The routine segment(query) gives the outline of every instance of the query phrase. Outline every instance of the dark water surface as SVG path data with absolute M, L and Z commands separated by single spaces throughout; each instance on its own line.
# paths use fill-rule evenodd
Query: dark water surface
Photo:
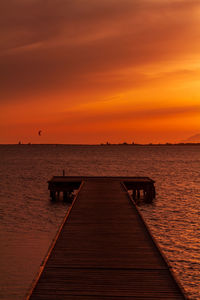
M 126 145 L 116 146 L 76 146 L 54 145 L 0 145 L 0 152 L 0 294 L 0 299 L 23 299 L 39 269 L 41 263 L 59 227 L 68 208 L 62 201 L 52 204 L 49 200 L 49 194 L 47 188 L 47 181 L 54 175 L 61 175 L 64 168 L 67 175 L 130 176 L 148 176 L 156 181 L 157 196 L 154 204 L 140 206 L 143 215 L 153 234 L 170 263 L 178 278 L 187 292 L 191 299 L 200 299 L 200 211 L 199 207 L 200 199 L 200 146 L 130 146 Z

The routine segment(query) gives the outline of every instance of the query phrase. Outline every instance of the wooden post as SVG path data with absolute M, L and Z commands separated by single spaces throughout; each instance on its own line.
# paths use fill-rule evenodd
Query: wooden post
M 150 203 L 153 201 L 153 196 L 152 185 L 148 185 L 146 189 L 146 193 L 145 202 Z
M 147 190 L 145 186 L 144 191 L 144 201 L 147 202 Z
M 52 201 L 55 201 L 56 199 L 56 195 L 55 191 L 50 190 L 50 197 Z
M 134 188 L 132 191 L 132 197 L 134 201 L 136 198 L 136 190 Z
M 64 191 L 63 192 L 63 201 L 67 202 L 68 198 L 68 192 Z
M 146 197 L 146 191 L 144 187 L 143 189 L 143 198 L 145 201 Z
M 70 191 L 64 191 L 63 194 L 63 201 L 71 203 L 73 201 L 72 192 Z

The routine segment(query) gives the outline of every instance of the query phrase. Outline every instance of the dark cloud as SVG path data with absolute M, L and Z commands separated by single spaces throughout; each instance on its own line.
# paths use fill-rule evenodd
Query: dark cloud
M 110 83 L 110 90 L 116 86 L 123 88 L 131 88 L 146 81 L 146 76 L 135 71 L 131 80 L 124 76 L 113 79 L 105 75 L 111 72 L 119 73 L 126 68 L 133 68 L 150 63 L 180 57 L 183 53 L 193 51 L 195 40 L 190 46 L 191 32 L 194 28 L 193 15 L 200 2 L 194 0 L 188 1 L 126 0 L 120 1 L 112 0 L 108 1 L 102 0 L 93 1 L 69 0 L 51 0 L 47 1 L 35 0 L 1 0 L 0 5 L 1 16 L 0 21 L 1 40 L 0 61 L 0 94 L 2 98 L 13 98 L 21 94 L 36 94 L 42 91 L 64 90 L 68 91 L 97 89 L 102 90 Z M 99 74 L 104 74 L 106 80 L 99 80 Z M 200 50 L 196 46 L 196 51 Z

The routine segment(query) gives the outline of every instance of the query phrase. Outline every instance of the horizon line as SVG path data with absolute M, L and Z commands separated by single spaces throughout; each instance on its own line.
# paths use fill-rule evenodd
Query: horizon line
M 27 145 L 25 146 L 40 145 L 57 145 L 76 146 L 157 146 L 162 145 L 166 146 L 173 145 L 200 145 L 200 142 L 181 142 L 173 143 L 169 142 L 163 143 L 151 143 L 153 142 L 147 143 L 129 143 L 125 142 L 121 143 L 113 143 L 107 142 L 105 143 L 95 143 L 91 144 L 79 143 L 19 143 L 0 143 L 0 146 L 8 146 L 6 145 L 13 146 L 20 146 Z

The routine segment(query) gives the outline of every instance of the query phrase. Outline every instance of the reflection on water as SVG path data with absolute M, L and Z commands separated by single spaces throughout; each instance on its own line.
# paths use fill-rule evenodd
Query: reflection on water
M 54 175 L 61 175 L 64 168 L 67 175 L 130 176 L 148 176 L 156 181 L 156 201 L 152 204 L 140 206 L 140 210 L 159 244 L 169 261 L 182 284 L 192 299 L 200 299 L 199 285 L 200 263 L 200 234 L 199 217 L 200 179 L 199 175 L 200 155 L 200 146 L 125 146 L 77 146 L 51 145 L 47 146 L 33 145 L 0 146 L 1 161 L 0 166 L 0 241 L 1 245 L 0 252 L 1 261 L 0 266 L 0 299 L 23 299 L 35 275 L 68 208 L 64 202 L 50 203 L 47 188 L 47 181 Z

